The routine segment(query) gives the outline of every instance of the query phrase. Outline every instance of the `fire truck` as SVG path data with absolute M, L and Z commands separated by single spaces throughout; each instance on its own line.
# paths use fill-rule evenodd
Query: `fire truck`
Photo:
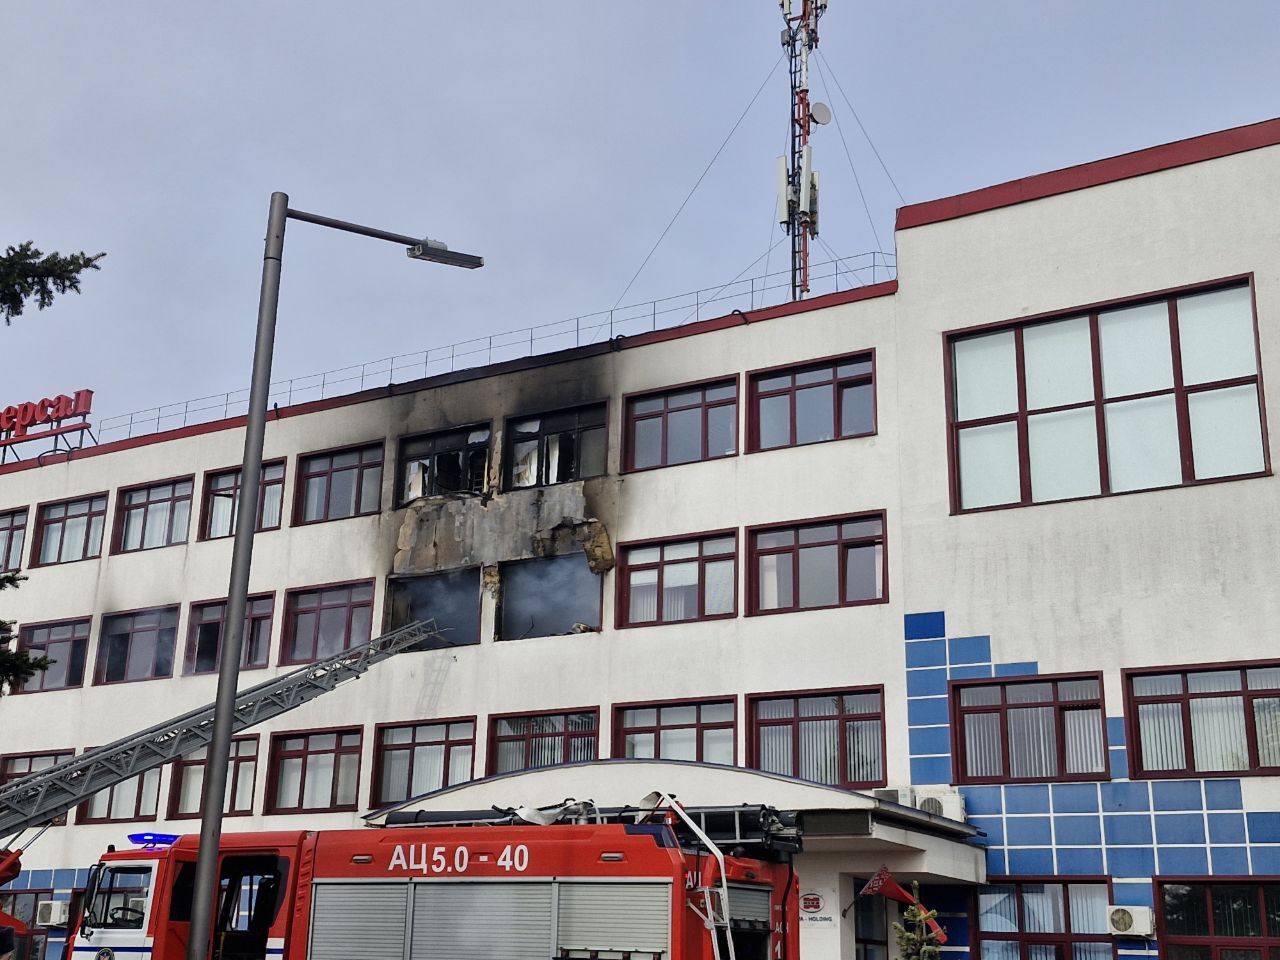
M 686 809 L 667 794 L 655 791 L 634 807 L 599 809 L 589 802 L 446 814 L 392 813 L 383 828 L 222 835 L 210 958 L 220 960 L 792 960 L 797 956 L 797 896 L 791 858 L 801 845 L 793 815 L 761 806 Z M 198 836 L 135 834 L 135 850 L 109 850 L 92 869 L 81 915 L 69 941 L 69 956 L 105 960 L 183 960 L 189 943 Z M 210 704 L 0 787 L 0 837 L 13 836 L 9 849 L 0 849 L 0 883 L 17 874 L 22 851 L 60 815 L 98 792 L 208 746 L 214 710 Z M 445 640 L 431 623 L 419 622 L 237 693 L 234 727 L 237 732 L 314 700 L 395 654 Z M 26 931 L 19 921 L 0 913 L 0 923 Z M 38 831 L 26 844 L 18 842 L 29 829 Z
M 788 960 L 797 956 L 798 901 L 788 842 L 772 839 L 746 857 L 743 844 L 725 854 L 697 820 L 709 811 L 684 810 L 668 796 L 655 794 L 636 807 L 597 812 L 588 802 L 551 811 L 463 813 L 432 822 L 371 829 L 231 834 L 222 837 L 210 957 L 216 960 L 598 960 Z M 155 960 L 184 960 L 188 945 L 198 836 L 141 835 L 141 849 L 109 851 L 92 870 L 81 921 L 70 943 L 71 955 L 126 960 L 149 955 Z M 770 808 L 742 808 L 758 821 L 777 820 Z

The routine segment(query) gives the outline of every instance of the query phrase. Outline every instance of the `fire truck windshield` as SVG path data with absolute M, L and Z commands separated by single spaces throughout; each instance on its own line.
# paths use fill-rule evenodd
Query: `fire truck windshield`
M 86 894 L 86 905 L 82 927 L 92 929 L 142 929 L 145 917 L 145 907 L 151 882 L 152 869 L 149 865 L 101 864 L 95 869 Z

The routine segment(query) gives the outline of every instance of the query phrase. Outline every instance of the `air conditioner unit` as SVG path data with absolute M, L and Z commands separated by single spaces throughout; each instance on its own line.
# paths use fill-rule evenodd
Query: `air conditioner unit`
M 1114 936 L 1124 936 L 1142 938 L 1148 938 L 1153 935 L 1154 929 L 1152 908 L 1140 906 L 1130 906 L 1108 905 L 1108 933 Z
M 145 914 L 147 903 L 147 897 L 130 897 L 127 902 L 127 906 L 130 911 L 134 911 L 139 914 Z
M 913 806 L 913 795 L 911 786 L 895 787 L 875 789 L 871 792 L 876 800 L 907 806 Z
M 46 900 L 37 902 L 36 919 L 36 925 L 46 927 L 63 927 L 68 924 L 69 914 L 69 902 L 63 901 Z
M 965 820 L 965 805 L 963 797 L 956 788 L 942 786 L 938 787 L 916 787 L 914 791 L 914 806 L 927 813 L 960 822 Z

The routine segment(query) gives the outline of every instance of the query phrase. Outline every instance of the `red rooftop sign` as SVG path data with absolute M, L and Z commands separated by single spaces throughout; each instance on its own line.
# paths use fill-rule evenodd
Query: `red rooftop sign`
M 88 428 L 87 416 L 91 411 L 93 390 L 83 389 L 70 396 L 65 394 L 10 406 L 0 409 L 0 448 L 46 437 Z M 73 417 L 80 417 L 82 422 L 67 424 L 63 422 Z

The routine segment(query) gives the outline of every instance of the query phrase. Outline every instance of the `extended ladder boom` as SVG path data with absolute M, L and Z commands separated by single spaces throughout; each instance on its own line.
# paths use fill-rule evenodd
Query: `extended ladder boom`
M 0 787 L 0 838 L 46 823 L 100 791 L 207 747 L 212 737 L 214 706 L 210 704 Z M 427 641 L 444 638 L 432 622 L 418 621 L 335 655 L 237 693 L 234 730 L 238 732 L 298 707 L 365 673 L 372 665 Z

